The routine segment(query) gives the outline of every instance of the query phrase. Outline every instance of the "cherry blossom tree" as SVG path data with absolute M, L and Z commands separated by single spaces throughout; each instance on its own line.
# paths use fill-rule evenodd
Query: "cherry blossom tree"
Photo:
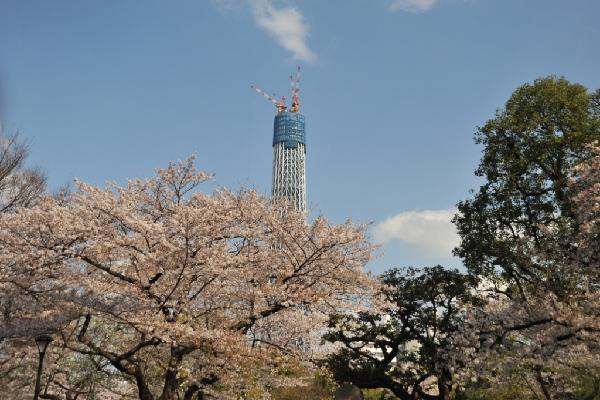
M 131 180 L 124 186 L 113 184 L 103 189 L 79 181 L 69 199 L 45 197 L 36 206 L 0 216 L 0 291 L 11 294 L 11 300 L 3 302 L 0 334 L 11 346 L 14 361 L 20 353 L 16 344 L 43 331 L 54 335 L 42 398 L 96 398 L 100 392 L 102 398 L 133 396 L 143 400 L 191 399 L 218 383 L 233 385 L 252 363 L 263 365 L 266 377 L 290 356 L 309 356 L 315 331 L 325 323 L 328 312 L 354 306 L 352 299 L 372 293 L 375 283 L 362 269 L 373 251 L 365 235 L 365 226 L 350 223 L 333 225 L 320 216 L 308 225 L 302 216 L 248 189 L 235 192 L 219 189 L 209 196 L 198 189 L 211 177 L 195 169 L 193 158 L 159 169 L 153 178 Z M 84 369 L 75 375 L 70 368 L 74 365 Z M 28 384 L 14 390 L 28 390 Z

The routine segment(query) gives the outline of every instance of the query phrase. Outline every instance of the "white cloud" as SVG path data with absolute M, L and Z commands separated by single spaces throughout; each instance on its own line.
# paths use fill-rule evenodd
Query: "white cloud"
M 414 13 L 422 13 L 427 11 L 431 9 L 437 2 L 437 0 L 393 0 L 390 6 L 390 11 L 406 11 Z
M 434 258 L 441 257 L 451 258 L 452 254 L 452 249 L 459 244 L 459 239 L 454 226 L 450 221 L 456 212 L 455 208 L 448 210 L 434 210 L 412 211 L 402 212 L 379 223 L 374 228 L 374 237 L 377 242 L 384 243 L 397 240 L 413 248 L 422 255 Z
M 271 0 L 249 0 L 253 11 L 255 23 L 264 30 L 282 47 L 292 53 L 293 57 L 298 60 L 302 60 L 308 62 L 312 62 L 316 59 L 316 55 L 309 48 L 307 44 L 307 39 L 309 35 L 309 25 L 306 23 L 302 14 L 298 9 L 291 7 L 276 8 Z

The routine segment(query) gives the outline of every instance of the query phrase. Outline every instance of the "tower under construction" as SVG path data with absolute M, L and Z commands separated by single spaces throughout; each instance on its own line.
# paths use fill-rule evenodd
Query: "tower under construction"
M 298 212 L 306 212 L 306 180 L 305 117 L 300 112 L 299 94 L 300 68 L 298 67 L 296 75 L 290 77 L 292 89 L 292 103 L 291 108 L 286 107 L 284 95 L 280 100 L 268 94 L 254 86 L 251 87 L 277 106 L 277 113 L 274 119 L 273 150 L 272 191 L 272 198 L 276 200 L 287 199 Z

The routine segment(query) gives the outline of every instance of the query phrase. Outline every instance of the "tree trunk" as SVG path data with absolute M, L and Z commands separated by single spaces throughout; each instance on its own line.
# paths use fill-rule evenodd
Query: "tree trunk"
M 450 400 L 450 393 L 452 389 L 452 377 L 450 371 L 444 369 L 438 378 L 438 400 Z
M 135 376 L 136 382 L 138 389 L 138 395 L 140 400 L 154 400 L 154 397 L 151 392 L 145 381 L 143 374 L 140 368 L 136 367 Z
M 544 380 L 541 371 L 541 367 L 537 366 L 535 370 L 536 374 L 536 379 L 546 400 L 552 400 L 552 397 L 547 387 L 547 384 Z
M 193 396 L 200 390 L 200 387 L 196 384 L 194 384 L 187 388 L 187 389 L 185 392 L 183 400 L 192 400 Z M 200 393 L 199 397 L 201 395 Z
M 162 393 L 159 400 L 173 400 L 177 397 L 179 389 L 179 380 L 177 376 L 179 371 L 180 366 L 184 356 L 193 350 L 179 346 L 171 346 L 171 355 L 165 376 L 165 379 Z

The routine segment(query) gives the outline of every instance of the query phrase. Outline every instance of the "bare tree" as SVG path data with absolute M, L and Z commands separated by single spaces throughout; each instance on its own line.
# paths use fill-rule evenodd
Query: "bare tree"
M 5 134 L 0 127 L 0 212 L 9 212 L 18 207 L 26 206 L 30 206 L 35 200 L 46 188 L 46 177 L 38 168 L 28 168 L 24 165 L 28 155 L 28 147 L 26 143 L 20 140 L 18 134 Z

